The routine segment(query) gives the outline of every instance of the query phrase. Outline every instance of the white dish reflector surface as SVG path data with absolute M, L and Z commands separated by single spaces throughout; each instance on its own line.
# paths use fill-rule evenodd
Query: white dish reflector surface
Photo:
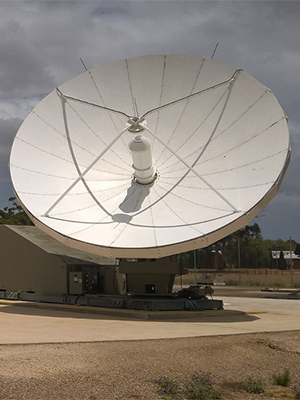
M 13 145 L 10 161 L 11 176 L 17 197 L 39 227 L 69 245 L 108 256 L 121 257 L 158 257 L 206 246 L 248 223 L 276 193 L 289 158 L 289 139 L 286 116 L 272 92 L 245 72 L 208 59 L 174 55 L 155 55 L 129 59 L 90 70 L 59 87 L 38 104 L 25 120 L 18 132 Z M 128 146 L 135 134 L 126 130 L 127 116 L 87 104 L 91 103 L 121 111 L 129 116 L 144 115 L 148 128 L 141 132 L 152 141 L 152 154 L 157 172 L 157 179 L 150 185 L 140 185 L 133 180 L 132 158 Z M 200 91 L 204 92 L 148 113 L 148 111 Z

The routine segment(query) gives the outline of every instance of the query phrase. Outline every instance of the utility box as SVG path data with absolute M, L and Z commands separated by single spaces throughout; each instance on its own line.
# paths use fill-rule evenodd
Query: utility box
M 83 266 L 80 271 L 69 271 L 69 294 L 78 294 L 92 293 L 96 294 L 101 292 L 98 268 L 96 267 L 89 267 Z
M 69 271 L 69 294 L 73 295 L 90 294 L 96 294 L 117 295 L 124 294 L 126 289 L 126 274 L 119 274 L 119 268 L 110 266 L 106 267 L 89 267 L 83 266 L 80 271 Z
M 69 272 L 69 292 L 70 294 L 79 295 L 85 292 L 86 288 L 86 282 L 85 275 L 87 274 L 84 274 L 80 271 L 76 272 Z

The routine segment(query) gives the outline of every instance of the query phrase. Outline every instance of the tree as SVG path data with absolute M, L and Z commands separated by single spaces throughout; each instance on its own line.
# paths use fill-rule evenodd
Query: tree
M 281 249 L 280 254 L 278 264 L 279 269 L 282 270 L 286 270 L 286 261 L 284 257 L 283 251 Z
M 241 268 L 257 268 L 271 265 L 271 259 L 270 246 L 266 246 L 262 237 L 260 226 L 256 223 L 252 225 L 247 225 L 239 230 L 217 242 L 213 245 L 208 247 L 209 250 L 215 249 L 216 251 L 220 251 L 223 256 L 226 260 L 226 263 L 235 268 L 239 266 L 238 259 L 238 249 L 240 252 Z
M 195 256 L 194 251 L 187 251 L 189 252 L 181 253 L 180 255 L 179 262 L 180 262 L 182 267 L 191 269 L 195 267 Z
M 10 197 L 9 200 L 12 204 L 10 207 L 5 207 L 2 209 L 0 209 L 0 224 L 11 225 L 33 225 L 33 224 L 30 219 L 19 204 L 18 205 L 17 201 L 15 197 Z
M 294 249 L 294 253 L 297 255 L 300 255 L 300 244 L 298 243 L 297 242 L 295 250 Z

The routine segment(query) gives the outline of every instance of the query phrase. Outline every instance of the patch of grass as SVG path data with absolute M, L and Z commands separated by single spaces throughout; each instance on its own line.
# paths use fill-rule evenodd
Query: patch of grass
M 293 387 L 295 398 L 296 399 L 300 399 L 300 383 L 299 383 Z
M 222 381 L 222 386 L 225 390 L 236 391 L 244 391 L 245 389 L 245 383 L 242 381 L 224 381 L 223 383 Z
M 289 386 L 291 379 L 290 373 L 288 369 L 286 369 L 283 373 L 275 374 L 273 376 L 274 381 L 276 385 L 282 386 L 285 387 Z
M 240 285 L 240 282 L 238 280 L 230 279 L 225 280 L 227 279 L 224 280 L 226 286 L 236 286 Z
M 277 386 L 272 386 L 274 387 L 267 388 L 265 391 L 265 395 L 272 398 L 281 399 L 292 399 L 290 400 L 297 398 L 296 396 L 295 398 L 295 392 L 290 388 L 283 387 Z
M 279 288 L 284 288 L 285 286 L 282 282 L 276 281 L 274 282 L 269 284 L 270 287 L 278 288 L 281 289 Z
M 262 284 L 258 281 L 247 281 L 245 282 L 246 286 L 253 287 L 260 287 L 261 285 Z
M 221 399 L 221 396 L 219 392 L 213 388 L 213 385 L 209 374 L 204 374 L 200 373 L 194 375 L 189 379 L 181 385 L 176 382 L 168 377 L 162 377 L 155 381 L 159 388 L 158 392 L 164 400 L 214 400 Z
M 262 380 L 260 379 L 250 378 L 246 386 L 246 391 L 247 393 L 260 394 L 264 393 L 264 384 Z
M 195 374 L 186 382 L 183 388 L 183 391 L 186 399 L 191 400 L 206 400 L 213 399 L 211 400 L 221 399 L 220 393 L 213 388 L 213 385 L 209 374 Z
M 158 392 L 165 400 L 177 400 L 181 399 L 180 395 L 181 389 L 179 384 L 175 381 L 166 376 L 156 379 L 156 383 L 159 387 Z

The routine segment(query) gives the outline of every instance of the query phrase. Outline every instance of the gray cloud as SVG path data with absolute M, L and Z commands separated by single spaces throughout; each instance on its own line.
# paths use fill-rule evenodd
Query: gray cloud
M 10 151 L 14 137 L 21 124 L 21 120 L 17 118 L 12 118 L 14 119 L 6 120 L 0 119 L 0 181 L 8 182 L 10 178 L 8 167 L 9 157 Z
M 4 23 L 0 29 L 0 50 L 1 54 L 0 67 L 0 76 L 1 98 L 14 98 L 22 96 L 30 97 L 49 89 L 50 85 L 53 84 L 53 78 L 48 69 L 43 56 L 43 52 L 36 48 L 33 43 L 29 40 L 28 34 L 23 26 L 19 22 L 11 20 Z
M 273 90 L 290 119 L 291 139 L 293 150 L 292 161 L 279 194 L 265 210 L 266 217 L 259 221 L 266 237 L 291 231 L 291 225 L 299 222 L 299 206 L 300 184 L 298 179 L 300 164 L 300 142 L 299 135 L 300 121 L 299 104 L 300 80 L 299 75 L 300 55 L 299 48 L 300 26 L 300 2 L 294 1 L 143 1 L 25 1 L 0 1 L 0 133 L 1 157 L 0 181 L 10 183 L 6 165 L 12 138 L 18 128 L 20 121 L 39 100 L 59 85 L 84 71 L 80 59 L 84 60 L 88 68 L 127 57 L 158 53 L 179 53 L 211 57 L 215 44 L 220 42 L 215 58 L 219 61 L 242 68 Z M 1 193 L 10 191 L 7 186 L 0 186 Z

